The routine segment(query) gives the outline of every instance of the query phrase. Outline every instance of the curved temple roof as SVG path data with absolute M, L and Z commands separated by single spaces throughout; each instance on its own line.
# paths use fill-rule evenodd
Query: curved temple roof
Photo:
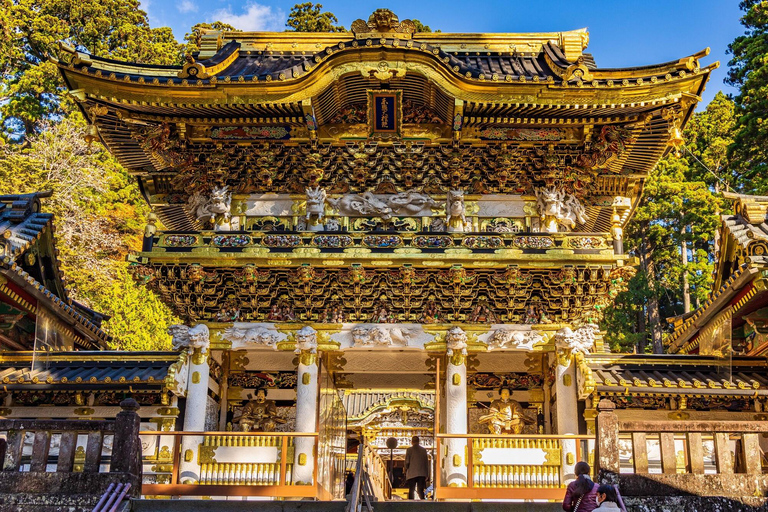
M 405 121 L 402 140 L 423 144 L 434 173 L 448 175 L 452 170 L 440 151 L 461 153 L 469 174 L 487 177 L 498 153 L 513 162 L 536 180 L 556 156 L 561 171 L 581 158 L 580 172 L 591 174 L 593 203 L 605 208 L 608 197 L 629 197 L 634 207 L 645 178 L 692 113 L 715 63 L 701 68 L 699 61 L 709 49 L 674 61 L 649 66 L 602 70 L 585 50 L 589 39 L 586 30 L 529 34 L 472 34 L 416 33 L 410 20 L 401 21 L 389 11 L 377 10 L 366 22 L 358 19 L 347 33 L 210 32 L 203 36 L 201 51 L 182 66 L 153 66 L 102 59 L 63 45 L 56 59 L 68 87 L 92 125 L 93 137 L 99 136 L 122 164 L 141 177 L 139 182 L 165 224 L 172 229 L 189 230 L 191 224 L 173 198 L 196 191 L 197 181 L 188 177 L 172 178 L 193 168 L 227 168 L 222 182 L 233 186 L 253 179 L 254 161 L 272 159 L 284 174 L 299 181 L 288 190 L 285 178 L 259 182 L 243 193 L 296 193 L 305 189 L 306 166 L 317 165 L 305 156 L 317 151 L 324 155 L 326 181 L 338 180 L 340 165 L 347 165 L 344 146 L 369 138 L 365 127 L 367 90 L 389 88 L 403 91 L 403 106 L 428 112 L 427 121 Z M 368 149 L 387 159 L 417 152 L 392 148 L 393 140 Z M 604 135 L 606 129 L 628 130 L 625 140 L 609 142 Z M 551 134 L 508 135 L 519 130 L 551 130 Z M 487 193 L 510 193 L 510 180 Z M 490 149 L 474 160 L 467 155 L 481 146 Z M 218 132 L 250 127 L 231 137 Z M 370 169 L 370 176 L 382 176 L 382 168 Z M 604 230 L 602 223 L 589 229 Z

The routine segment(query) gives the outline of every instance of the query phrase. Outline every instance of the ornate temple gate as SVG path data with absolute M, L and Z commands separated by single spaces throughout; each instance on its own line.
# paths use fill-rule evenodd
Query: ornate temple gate
M 148 219 L 142 252 L 132 258 L 131 274 L 159 295 L 189 326 L 173 326 L 174 347 L 187 349 L 163 388 L 185 403 L 184 433 L 156 433 L 146 493 L 330 498 L 338 496 L 344 423 L 333 388 L 350 395 L 387 391 L 382 407 L 396 414 L 432 411 L 437 498 L 558 498 L 578 459 L 589 459 L 591 450 L 584 438 L 591 421 L 580 408 L 596 387 L 585 354 L 605 351 L 596 323 L 632 274 L 623 246 L 623 231 L 641 197 L 645 178 L 670 147 L 681 145 L 680 131 L 694 110 L 712 68 L 698 64 L 707 51 L 658 66 L 601 70 L 587 50 L 587 31 L 523 34 L 425 34 L 384 8 L 342 33 L 278 33 L 210 32 L 202 36 L 201 51 L 177 69 L 109 62 L 62 44 L 55 60 L 89 123 L 89 137 L 100 137 L 137 179 L 155 214 Z M 488 432 L 493 409 L 512 410 L 500 387 L 510 387 L 526 425 L 519 433 Z M 352 412 L 350 424 L 378 440 L 390 423 L 377 429 Z M 417 396 L 431 390 L 433 406 Z

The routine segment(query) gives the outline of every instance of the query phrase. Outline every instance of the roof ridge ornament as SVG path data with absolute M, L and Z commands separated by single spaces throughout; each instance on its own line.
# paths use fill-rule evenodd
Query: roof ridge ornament
M 409 19 L 404 20 L 401 22 L 396 14 L 390 10 L 381 8 L 374 11 L 369 17 L 367 22 L 361 19 L 355 20 L 351 26 L 351 30 L 357 37 L 364 34 L 380 33 L 381 34 L 396 34 L 401 38 L 410 38 L 416 30 L 416 26 L 414 22 Z
M 180 78 L 188 78 L 205 79 L 210 77 L 210 74 L 206 71 L 206 67 L 202 64 L 196 61 L 195 57 L 190 54 L 186 54 L 182 70 L 178 72 L 177 76 Z

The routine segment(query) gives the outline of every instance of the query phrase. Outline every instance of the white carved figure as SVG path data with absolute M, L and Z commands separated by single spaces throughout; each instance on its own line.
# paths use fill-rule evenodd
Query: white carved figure
M 554 187 L 549 188 L 539 188 L 535 192 L 537 199 L 537 204 L 540 217 L 547 232 L 557 232 L 561 228 L 565 230 L 572 230 L 576 228 L 577 224 L 583 224 L 587 222 L 588 218 L 585 208 L 575 196 L 570 194 L 566 194 L 564 190 L 559 190 Z
M 407 329 L 403 329 L 397 326 L 377 325 L 363 325 L 354 328 L 351 333 L 355 346 L 397 346 L 402 347 L 407 346 L 411 337 L 411 332 Z
M 555 347 L 558 352 L 562 352 L 569 357 L 577 353 L 587 354 L 594 347 L 596 334 L 599 330 L 598 326 L 594 324 L 588 324 L 578 328 L 574 331 L 568 327 L 563 328 L 557 331 L 555 335 Z
M 246 327 L 236 327 L 234 326 L 224 331 L 223 338 L 234 343 L 239 343 L 243 345 L 250 344 L 259 345 L 263 345 L 267 347 L 275 348 L 278 341 L 278 337 L 276 333 L 262 326 Z
M 306 198 L 306 214 L 305 218 L 308 222 L 313 221 L 318 222 L 322 220 L 324 215 L 324 207 L 326 199 L 326 191 L 319 187 L 312 188 L 308 186 L 305 190 Z
M 438 217 L 434 217 L 430 223 L 430 231 L 435 232 L 446 232 L 446 225 L 444 219 Z
M 228 186 L 214 188 L 211 192 L 210 197 L 206 197 L 199 193 L 194 194 L 189 200 L 188 208 L 198 221 L 212 224 L 214 231 L 231 231 L 238 230 L 240 226 L 238 217 L 231 217 L 231 194 L 228 189 Z
M 389 205 L 376 197 L 372 192 L 365 192 L 361 194 L 348 194 L 334 199 L 329 197 L 327 201 L 335 211 L 337 211 L 342 215 L 348 216 L 361 215 L 377 215 L 386 220 L 392 217 L 393 210 Z
M 310 326 L 306 326 L 295 333 L 295 353 L 299 354 L 304 351 L 312 353 L 317 353 L 317 331 Z
M 336 218 L 328 218 L 328 219 L 325 224 L 325 230 L 328 231 L 340 231 L 341 229 L 341 225 L 338 219 Z
M 413 189 L 387 197 L 387 203 L 395 214 L 402 215 L 417 215 L 426 207 L 437 206 L 437 202 L 428 195 L 424 194 Z
M 534 345 L 545 341 L 544 336 L 536 331 L 525 331 L 506 329 L 497 329 L 488 339 L 488 350 L 511 348 L 515 348 L 525 350 L 533 350 Z
M 450 190 L 447 195 L 446 200 L 446 222 L 448 232 L 463 232 L 467 226 L 466 211 L 464 199 L 464 192 L 461 190 Z
M 168 327 L 168 332 L 172 337 L 172 346 L 173 350 L 179 350 L 184 348 L 195 349 L 201 349 L 202 353 L 206 351 L 210 343 L 210 336 L 208 327 L 204 324 L 200 324 L 193 327 L 180 324 L 175 324 Z
M 445 338 L 447 350 L 446 353 L 450 356 L 454 354 L 454 351 L 458 351 L 462 355 L 467 355 L 467 348 L 468 338 L 466 332 L 459 327 L 452 327 L 447 332 Z

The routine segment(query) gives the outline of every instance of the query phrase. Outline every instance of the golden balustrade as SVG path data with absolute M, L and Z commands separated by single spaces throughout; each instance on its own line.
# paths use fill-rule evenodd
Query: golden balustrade
M 143 456 L 145 465 L 152 464 L 150 474 L 145 473 L 145 482 L 142 486 L 142 495 L 149 496 L 251 496 L 313 498 L 318 496 L 317 470 L 318 458 L 314 457 L 313 485 L 293 484 L 292 479 L 294 460 L 294 442 L 297 437 L 312 437 L 317 442 L 318 433 L 190 432 L 166 432 L 149 431 L 140 433 L 142 441 L 157 440 L 155 453 Z M 198 467 L 199 481 L 192 483 L 179 483 L 179 476 L 183 457 L 186 464 L 192 462 Z M 182 454 L 181 446 L 183 437 L 193 437 L 200 440 L 196 453 Z M 171 449 L 161 444 L 170 438 L 174 441 Z
M 573 456 L 574 461 L 583 460 L 583 454 L 587 453 L 588 442 L 594 441 L 594 436 L 582 435 L 533 435 L 437 434 L 435 438 L 435 493 L 436 499 L 523 499 L 560 500 L 564 495 L 567 475 L 562 470 L 564 454 Z M 442 468 L 445 463 L 466 472 L 466 482 L 460 486 L 446 484 L 443 479 Z M 446 460 L 448 440 L 466 440 L 462 461 Z

